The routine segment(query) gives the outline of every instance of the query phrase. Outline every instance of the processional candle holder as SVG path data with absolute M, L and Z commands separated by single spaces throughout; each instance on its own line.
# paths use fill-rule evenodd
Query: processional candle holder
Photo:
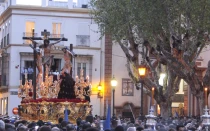
M 20 85 L 18 91 L 18 97 L 20 98 L 27 99 L 31 99 L 32 97 L 33 92 L 32 91 L 32 80 L 29 80 L 29 82 L 26 76 L 25 78 L 25 82 L 23 86 L 22 84 L 22 80 L 20 80 Z
M 48 76 L 48 75 L 45 76 L 45 80 L 43 83 L 43 79 L 42 74 L 39 74 L 37 80 L 36 79 L 37 84 L 36 89 L 37 95 L 36 93 L 38 99 L 39 98 L 57 98 L 60 88 L 59 82 L 58 81 L 54 81 L 53 83 L 53 75 Z M 33 91 L 33 89 L 32 80 L 29 80 L 28 82 L 27 75 L 24 76 L 26 76 L 25 78 L 25 82 L 23 86 L 22 84 L 22 80 L 20 80 L 20 84 L 19 88 L 18 93 L 19 98 L 30 99 L 32 99 Z M 48 70 L 47 66 L 46 69 L 47 70 Z
M 156 123 L 157 116 L 154 115 L 154 108 L 152 105 L 151 108 L 149 111 L 149 115 L 146 115 L 147 120 L 146 123 L 147 127 L 148 125 L 148 129 L 156 130 L 155 127 L 155 126 L 157 122 Z
M 205 127 L 205 128 L 207 131 L 210 125 L 210 116 L 208 112 L 209 110 L 207 106 L 207 104 L 204 109 L 204 115 L 201 116 L 202 120 L 203 127 L 204 125 Z

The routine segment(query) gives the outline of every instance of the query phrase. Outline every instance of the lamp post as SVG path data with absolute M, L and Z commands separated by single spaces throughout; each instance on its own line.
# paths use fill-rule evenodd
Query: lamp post
M 208 88 L 206 87 L 204 88 L 205 100 L 205 106 L 208 107 L 207 104 L 208 106 L 208 96 L 207 98 L 208 94 L 207 96 Z
M 100 100 L 100 116 L 101 114 L 101 100 L 103 97 L 102 91 L 102 87 L 101 82 L 99 82 L 98 89 L 98 97 Z
M 115 96 L 114 98 L 115 94 L 115 89 L 117 85 L 117 82 L 114 76 L 113 77 L 111 81 L 111 83 L 113 94 L 113 119 L 115 116 L 114 112 L 114 108 L 115 102 L 114 104 L 115 100 Z
M 138 69 L 140 78 L 141 88 L 141 101 L 140 105 L 141 103 L 140 114 L 140 119 L 143 119 L 143 83 L 144 83 L 143 79 L 145 78 L 146 74 L 146 69 L 147 69 L 145 65 L 144 65 L 142 61 L 141 64 Z
M 101 83 L 99 83 L 98 88 L 98 98 L 103 98 L 102 89 Z

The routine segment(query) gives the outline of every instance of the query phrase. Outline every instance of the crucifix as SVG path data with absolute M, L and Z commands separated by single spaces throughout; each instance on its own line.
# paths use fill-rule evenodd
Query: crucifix
M 36 67 L 37 67 L 39 71 L 39 61 L 37 61 L 37 57 L 38 59 L 37 55 L 39 53 L 39 49 L 37 49 L 37 47 L 42 48 L 44 48 L 44 53 L 45 53 L 42 61 L 44 65 L 45 68 L 45 66 L 49 66 L 50 69 L 50 67 L 52 62 L 53 56 L 50 55 L 50 50 L 52 45 L 59 43 L 61 41 L 68 41 L 68 39 L 66 38 L 52 38 L 48 37 L 50 36 L 50 31 L 49 33 L 46 29 L 40 34 L 44 37 L 35 37 L 34 34 L 34 29 L 32 29 L 32 36 L 30 37 L 24 37 L 21 39 L 27 40 L 31 40 L 32 42 L 32 44 L 30 45 L 33 49 L 34 60 L 33 71 L 34 69 L 33 80 L 33 99 L 36 99 Z M 39 45 L 35 40 L 43 40 L 43 44 Z M 55 41 L 57 42 L 51 43 L 50 44 L 50 40 Z

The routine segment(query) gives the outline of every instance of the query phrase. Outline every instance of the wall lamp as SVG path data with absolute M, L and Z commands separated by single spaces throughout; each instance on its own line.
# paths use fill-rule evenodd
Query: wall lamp
M 99 83 L 98 88 L 98 98 L 103 98 L 102 88 L 101 83 Z

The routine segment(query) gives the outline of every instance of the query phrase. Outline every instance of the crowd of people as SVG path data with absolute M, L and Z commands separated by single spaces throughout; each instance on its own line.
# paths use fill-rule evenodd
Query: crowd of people
M 12 118 L 4 117 L 0 118 L 0 131 L 147 131 L 145 130 L 152 131 L 152 130 L 163 131 L 205 131 L 207 130 L 202 124 L 200 117 L 187 117 L 173 118 L 171 117 L 167 119 L 163 119 L 160 117 L 157 118 L 157 125 L 152 128 L 148 128 L 146 124 L 146 118 L 144 121 L 138 120 L 140 119 L 133 120 L 121 118 L 117 119 L 116 117 L 110 119 L 110 128 L 105 127 L 101 122 L 102 122 L 100 117 L 96 116 L 95 117 L 91 116 L 87 116 L 86 120 L 77 119 L 76 124 L 74 124 L 68 121 L 63 120 L 63 118 L 59 118 L 58 120 L 58 124 L 54 124 L 50 122 L 44 122 L 40 120 L 36 122 L 29 122 L 25 120 L 19 120 L 16 118 Z

